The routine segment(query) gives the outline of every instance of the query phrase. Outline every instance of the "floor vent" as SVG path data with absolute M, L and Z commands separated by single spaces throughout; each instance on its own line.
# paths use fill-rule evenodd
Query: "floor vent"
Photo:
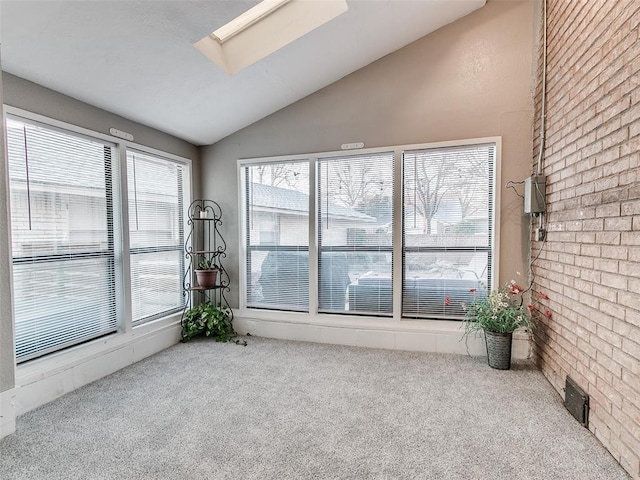
M 568 376 L 566 377 L 565 394 L 565 400 L 564 405 L 568 410 L 583 426 L 588 428 L 589 400 L 589 396 Z

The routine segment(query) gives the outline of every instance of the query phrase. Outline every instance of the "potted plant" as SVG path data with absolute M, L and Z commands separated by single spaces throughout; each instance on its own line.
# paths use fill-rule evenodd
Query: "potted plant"
M 195 269 L 196 278 L 199 286 L 206 289 L 215 288 L 218 274 L 219 268 L 216 264 L 214 258 L 205 259 L 199 261 L 197 270 Z
M 187 310 L 183 316 L 182 325 L 182 340 L 186 341 L 196 336 L 203 334 L 208 337 L 210 336 L 215 337 L 216 341 L 226 342 L 234 339 L 237 335 L 232 326 L 232 317 L 230 308 L 221 304 L 215 305 L 211 301 L 206 301 L 195 306 Z M 242 342 L 236 339 L 234 342 L 239 344 Z M 246 341 L 241 344 L 246 345 Z
M 481 296 L 472 288 L 475 298 L 466 310 L 465 321 L 465 335 L 482 330 L 485 336 L 489 367 L 505 370 L 510 368 L 511 358 L 512 335 L 514 331 L 520 328 L 531 330 L 533 308 L 530 304 L 527 309 L 523 305 L 523 297 L 524 289 L 513 280 L 503 287 L 491 291 L 489 295 Z

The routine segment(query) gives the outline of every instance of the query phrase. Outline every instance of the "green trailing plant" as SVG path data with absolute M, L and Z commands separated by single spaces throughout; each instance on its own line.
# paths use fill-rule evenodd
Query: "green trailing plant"
M 215 305 L 211 302 L 207 301 L 199 304 L 186 311 L 183 318 L 182 327 L 182 339 L 186 341 L 194 337 L 202 334 L 208 337 L 214 337 L 216 341 L 224 342 L 233 341 L 238 344 L 246 345 L 246 341 L 241 341 L 237 339 L 237 335 L 233 328 L 232 323 L 231 311 L 228 307 L 221 305 Z
M 534 321 L 533 316 L 534 308 L 530 305 L 525 309 L 522 295 L 525 290 L 513 280 L 503 287 L 493 290 L 487 295 L 482 296 L 474 289 L 470 290 L 474 293 L 475 298 L 471 304 L 466 307 L 465 324 L 465 335 L 482 330 L 497 333 L 512 333 L 519 328 L 523 327 L 531 331 Z

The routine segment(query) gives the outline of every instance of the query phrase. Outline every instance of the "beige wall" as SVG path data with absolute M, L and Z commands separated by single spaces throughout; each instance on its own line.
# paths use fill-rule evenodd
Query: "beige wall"
M 111 127 L 133 134 L 136 143 L 187 158 L 198 159 L 199 152 L 196 146 L 167 134 L 103 110 L 8 73 L 4 72 L 4 104 L 21 109 L 108 135 Z
M 4 81 L 4 104 L 8 105 L 97 132 L 109 135 L 110 128 L 115 128 L 133 135 L 135 143 L 192 160 L 193 197 L 198 199 L 201 195 L 200 188 L 200 152 L 199 148 L 185 141 L 93 106 L 3 71 Z
M 534 297 L 549 296 L 540 299 L 551 316 L 540 315 L 543 325 L 536 337 L 536 353 L 543 372 L 561 395 L 567 375 L 571 377 L 590 395 L 590 429 L 634 479 L 640 479 L 640 287 L 640 88 L 640 44 L 637 39 L 640 20 L 640 2 L 576 1 L 568 8 L 565 0 L 549 0 L 548 54 L 547 138 L 543 171 L 547 176 L 547 240 L 535 265 Z M 534 243 L 536 253 L 542 244 Z
M 340 80 L 328 87 L 202 150 L 203 186 L 204 196 L 218 201 L 224 210 L 223 229 L 229 248 L 227 262 L 232 280 L 232 305 L 238 306 L 238 214 L 237 159 L 244 158 L 340 150 L 341 143 L 364 142 L 367 147 L 386 146 L 494 136 L 502 136 L 502 185 L 508 180 L 520 181 L 529 175 L 532 141 L 532 67 L 534 2 L 491 1 L 481 9 Z M 500 282 L 508 281 L 518 271 L 524 274 L 528 250 L 528 219 L 522 214 L 522 201 L 511 191 L 502 186 Z

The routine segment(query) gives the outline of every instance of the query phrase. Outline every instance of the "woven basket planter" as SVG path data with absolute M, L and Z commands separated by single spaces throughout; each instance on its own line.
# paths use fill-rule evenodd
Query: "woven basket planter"
M 496 369 L 507 370 L 510 368 L 511 361 L 512 339 L 512 333 L 497 333 L 485 331 L 485 338 L 487 350 L 489 366 Z

